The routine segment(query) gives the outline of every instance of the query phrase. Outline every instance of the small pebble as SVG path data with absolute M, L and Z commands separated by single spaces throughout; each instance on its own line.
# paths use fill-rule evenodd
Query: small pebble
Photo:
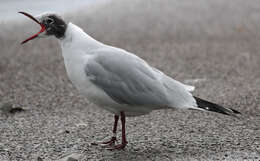
M 13 115 L 13 113 L 25 111 L 22 107 L 13 107 L 13 104 L 9 102 L 8 103 L 4 103 L 0 108 L 1 111 L 6 114 L 8 113 L 12 113 Z
M 37 161 L 43 161 L 43 160 L 40 156 L 39 158 L 38 156 Z

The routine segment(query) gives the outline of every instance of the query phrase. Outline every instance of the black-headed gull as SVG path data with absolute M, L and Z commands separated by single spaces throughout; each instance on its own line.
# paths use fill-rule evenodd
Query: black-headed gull
M 123 149 L 127 144 L 125 132 L 125 116 L 135 116 L 147 114 L 153 110 L 170 108 L 189 109 L 193 109 L 205 111 L 211 111 L 234 116 L 239 113 L 238 111 L 215 104 L 194 96 L 190 93 L 194 90 L 194 87 L 187 85 L 173 79 L 157 69 L 150 66 L 147 62 L 130 52 L 114 47 L 106 45 L 94 39 L 87 34 L 79 27 L 71 23 L 66 23 L 59 15 L 52 13 L 46 13 L 35 18 L 29 14 L 24 12 L 19 12 L 33 20 L 41 26 L 41 30 L 36 34 L 21 43 L 24 43 L 37 37 L 43 37 L 54 36 L 59 39 L 67 73 L 71 81 L 78 90 L 92 102 L 105 109 L 113 113 L 115 119 L 112 138 L 102 144 L 114 145 L 111 149 Z M 122 143 L 115 146 L 117 125 L 120 116 L 121 116 L 122 128 Z

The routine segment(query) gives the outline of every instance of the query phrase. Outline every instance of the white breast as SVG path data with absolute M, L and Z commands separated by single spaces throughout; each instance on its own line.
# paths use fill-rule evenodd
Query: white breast
M 84 55 L 72 53 L 75 54 L 72 59 L 72 57 L 69 58 L 65 57 L 64 56 L 65 69 L 66 67 L 67 74 L 69 78 L 73 84 L 78 90 L 80 93 L 87 97 L 88 100 L 100 106 L 115 106 L 117 103 L 112 100 L 104 91 L 100 89 L 91 82 L 89 77 L 85 74 L 85 67 L 88 62 L 90 56 L 92 55 Z

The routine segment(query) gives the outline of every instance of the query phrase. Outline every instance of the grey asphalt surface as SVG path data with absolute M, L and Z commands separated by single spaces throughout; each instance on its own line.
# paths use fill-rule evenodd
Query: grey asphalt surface
M 260 31 L 260 3 L 256 0 L 245 1 L 241 0 L 206 0 L 184 0 L 180 1 L 174 0 L 129 1 L 125 0 L 91 7 L 65 16 L 69 20 L 80 26 L 93 37 L 105 43 L 123 48 L 136 54 L 143 58 L 152 65 L 178 80 L 196 86 L 195 95 L 228 107 L 232 107 L 244 114 L 238 119 L 219 114 L 197 111 L 186 111 L 166 110 L 156 111 L 144 116 L 127 118 L 127 138 L 129 143 L 125 151 L 110 151 L 98 146 L 89 145 L 90 143 L 108 137 L 111 132 L 113 121 L 112 114 L 92 104 L 85 98 L 78 93 L 67 78 L 58 41 L 54 38 L 36 40 L 22 46 L 19 43 L 37 30 L 37 25 L 24 17 L 25 24 L 13 22 L 1 25 L 0 32 L 0 96 L 1 105 L 8 102 L 15 107 L 22 107 L 25 111 L 13 113 L 0 112 L 0 161 L 13 160 L 30 161 L 40 157 L 44 160 L 57 160 L 70 153 L 81 153 L 81 160 L 260 160 Z

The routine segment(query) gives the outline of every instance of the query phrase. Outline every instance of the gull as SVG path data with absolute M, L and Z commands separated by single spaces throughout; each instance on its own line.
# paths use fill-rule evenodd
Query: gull
M 78 90 L 82 94 L 90 101 L 102 108 L 114 114 L 114 118 L 113 135 L 110 140 L 102 142 L 102 145 L 107 145 L 114 149 L 124 149 L 128 143 L 126 138 L 125 127 L 126 117 L 131 116 L 138 116 L 147 114 L 154 110 L 165 109 L 192 109 L 204 111 L 210 111 L 233 116 L 241 113 L 233 109 L 226 108 L 214 103 L 205 100 L 192 95 L 194 87 L 182 83 L 168 76 L 159 70 L 151 66 L 144 60 L 132 53 L 122 49 L 104 44 L 96 40 L 83 31 L 82 29 L 71 22 L 67 23 L 62 17 L 55 13 L 45 13 L 35 17 L 25 12 L 18 12 L 33 20 L 41 26 L 41 30 L 29 38 L 23 41 L 22 44 L 38 37 L 44 37 L 55 36 L 60 42 L 62 53 L 67 74 L 72 83 Z M 117 137 L 116 139 L 117 126 L 119 118 L 121 119 L 122 133 L 121 143 L 116 145 Z

